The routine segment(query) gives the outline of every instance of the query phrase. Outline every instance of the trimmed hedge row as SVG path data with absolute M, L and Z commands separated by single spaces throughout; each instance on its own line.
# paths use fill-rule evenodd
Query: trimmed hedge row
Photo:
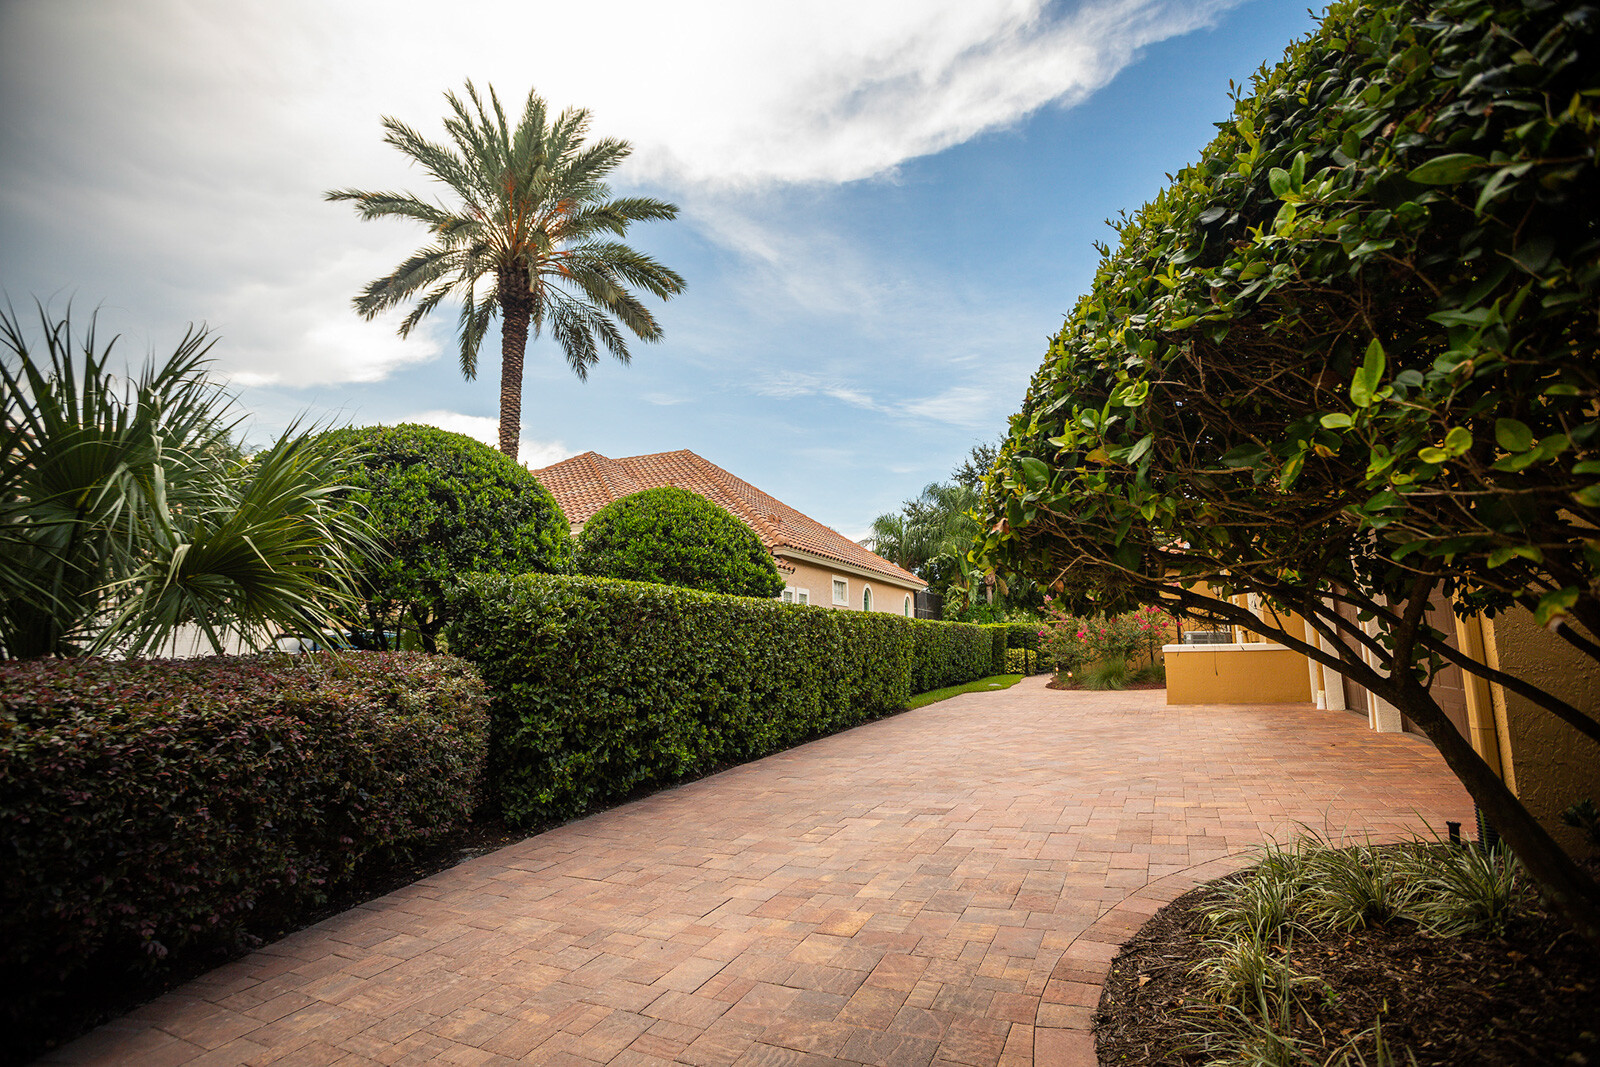
M 998 672 L 993 670 L 993 639 L 984 626 L 929 620 L 908 620 L 912 630 L 913 648 L 911 692 L 918 693 L 960 684 Z
M 990 633 L 992 644 L 992 665 L 989 672 L 992 675 L 1011 673 L 1008 668 L 1009 629 L 1007 624 L 989 624 L 984 627 Z
M 1019 648 L 1034 652 L 1038 651 L 1040 644 L 1040 632 L 1042 624 L 1035 622 L 1012 622 L 1003 624 L 1007 634 L 1007 647 L 1015 649 Z
M 575 816 L 605 801 L 707 772 L 718 765 L 748 760 L 904 707 L 913 691 L 968 681 L 993 673 L 993 638 L 986 628 L 727 596 L 660 585 L 592 578 L 472 576 L 454 593 L 450 648 L 477 663 L 494 694 L 489 769 L 495 799 L 505 819 L 518 825 Z
M 349 653 L 339 657 L 224 657 L 175 661 L 34 660 L 0 663 L 0 964 L 15 989 L 4 1014 L 21 1018 L 47 987 L 58 992 L 79 972 L 239 943 L 248 916 L 261 920 L 302 910 L 370 853 L 402 849 L 464 823 L 477 800 L 487 739 L 487 695 L 474 670 L 458 659 L 409 653 Z

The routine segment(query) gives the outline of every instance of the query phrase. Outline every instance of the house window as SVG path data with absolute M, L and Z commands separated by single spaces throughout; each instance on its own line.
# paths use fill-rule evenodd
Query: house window
M 868 612 L 872 611 L 872 595 L 870 587 L 863 587 L 862 602 L 862 610 Z
M 834 605 L 848 606 L 849 602 L 847 580 L 835 576 L 832 580 L 832 601 Z
M 905 617 L 909 618 L 913 617 L 913 604 L 911 596 L 907 595 L 904 599 L 903 608 L 903 613 Z
M 782 600 L 786 603 L 795 603 L 795 591 L 792 589 L 785 589 L 782 593 Z
M 783 603 L 795 603 L 804 605 L 809 603 L 809 590 L 796 587 L 789 587 L 784 589 L 782 596 Z

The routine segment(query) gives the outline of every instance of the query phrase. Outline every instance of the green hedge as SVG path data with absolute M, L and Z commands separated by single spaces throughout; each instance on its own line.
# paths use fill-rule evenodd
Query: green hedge
M 1009 626 L 1005 624 L 986 624 L 983 628 L 989 632 L 992 643 L 992 664 L 989 673 L 994 675 L 1009 673 L 1007 662 L 1007 653 L 1009 645 Z
M 1025 649 L 1031 652 L 1036 652 L 1039 648 L 1041 624 L 1036 622 L 1012 622 L 1004 624 L 1007 632 L 1007 647 Z
M 223 657 L 180 661 L 28 660 L 0 664 L 0 969 L 16 990 L 5 997 L 4 1023 L 21 1026 L 90 969 L 120 967 L 233 945 L 242 938 L 246 918 L 259 925 L 304 909 L 369 853 L 400 850 L 465 822 L 477 798 L 486 746 L 488 700 L 476 672 L 459 660 L 408 653 L 350 653 L 340 657 Z
M 984 626 L 929 620 L 910 620 L 913 634 L 912 692 L 922 692 L 964 683 L 993 673 L 993 639 Z
M 910 620 L 891 614 L 833 610 L 610 579 L 529 575 L 520 577 L 473 576 L 454 595 L 450 648 L 478 663 L 493 692 L 490 771 L 495 800 L 506 820 L 520 824 L 570 817 L 638 790 L 705 773 L 717 765 L 748 760 L 904 707 L 912 692 L 972 680 L 992 673 L 992 638 L 979 626 Z

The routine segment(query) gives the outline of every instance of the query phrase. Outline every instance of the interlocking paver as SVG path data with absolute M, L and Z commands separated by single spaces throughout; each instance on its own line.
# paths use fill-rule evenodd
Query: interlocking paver
M 1060 693 L 1033 678 L 1003 693 L 971 694 L 853 730 L 555 829 L 336 916 L 203 977 L 47 1057 L 57 1063 L 529 1063 L 653 1067 L 664 1064 L 958 1064 L 975 1067 L 1094 1064 L 1091 1018 L 1109 959 L 1148 916 L 1192 886 L 1235 868 L 1267 837 L 1288 838 L 1299 826 L 1384 837 L 1471 816 L 1471 803 L 1427 742 L 1409 735 L 1373 735 L 1357 715 L 1293 706 L 1167 708 L 1160 692 Z

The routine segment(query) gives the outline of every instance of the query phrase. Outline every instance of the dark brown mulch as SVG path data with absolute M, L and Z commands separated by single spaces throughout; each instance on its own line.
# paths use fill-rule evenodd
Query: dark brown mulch
M 1296 990 L 1294 1036 L 1311 1043 L 1312 1062 L 1322 1063 L 1353 1037 L 1370 1030 L 1381 1014 L 1384 1042 L 1410 1050 L 1420 1067 L 1529 1067 L 1533 1065 L 1600 1065 L 1600 956 L 1539 904 L 1532 903 L 1530 916 L 1514 924 L 1504 936 L 1437 937 L 1405 921 L 1314 941 L 1303 935 L 1292 945 L 1292 968 L 1316 980 Z M 1195 1067 L 1208 1061 L 1208 1055 L 1193 1047 L 1192 1032 L 1222 1023 L 1219 1011 L 1202 1003 L 1190 971 L 1205 953 L 1202 913 L 1215 892 L 1215 883 L 1187 893 L 1150 919 L 1114 960 L 1096 1015 L 1097 1053 L 1102 1066 Z M 1357 1046 L 1370 1064 L 1375 1058 L 1370 1034 Z
M 199 952 L 155 974 L 132 972 L 112 966 L 94 968 L 0 1039 L 0 1065 L 23 1064 L 218 966 L 270 942 L 465 861 L 522 840 L 547 827 L 516 829 L 498 821 L 483 821 L 441 838 L 401 862 L 368 862 L 331 891 L 326 901 L 315 909 L 297 914 L 292 920 L 249 928 L 245 945 L 233 951 Z
M 1166 688 L 1166 682 L 1129 682 L 1122 686 L 1122 690 L 1153 690 Z M 1058 690 L 1074 690 L 1093 691 L 1073 681 L 1065 682 L 1054 679 L 1047 684 L 1047 688 Z

